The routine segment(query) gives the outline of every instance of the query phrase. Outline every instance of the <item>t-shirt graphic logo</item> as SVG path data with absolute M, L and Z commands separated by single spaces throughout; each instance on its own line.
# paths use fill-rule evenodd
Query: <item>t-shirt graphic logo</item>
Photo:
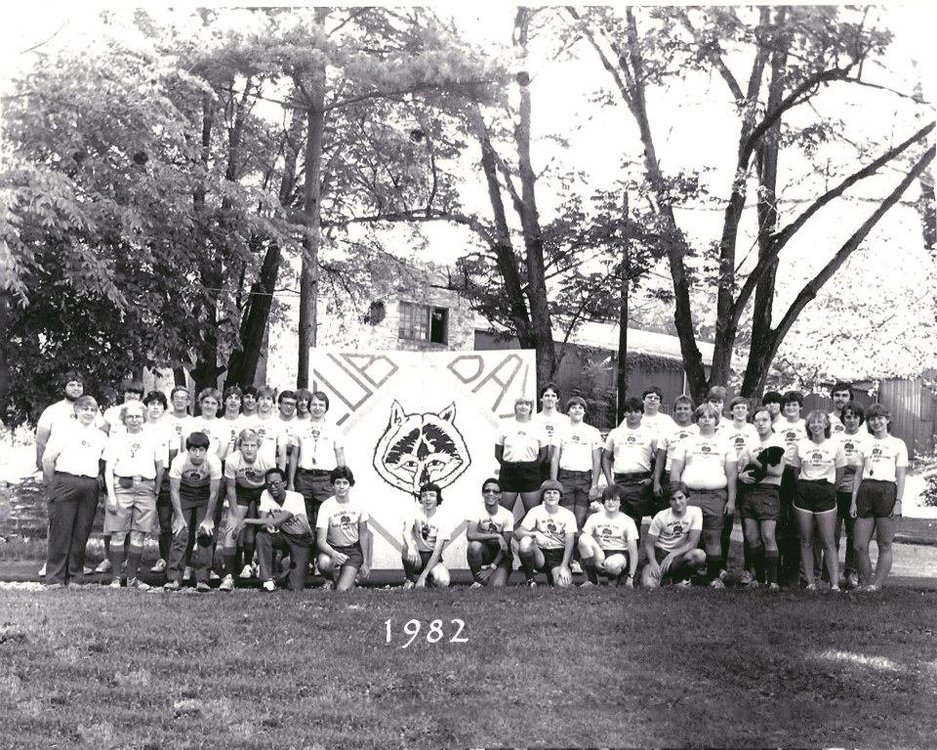
M 430 536 L 430 526 L 426 523 L 421 521 L 421 536 L 424 541 L 429 540 Z

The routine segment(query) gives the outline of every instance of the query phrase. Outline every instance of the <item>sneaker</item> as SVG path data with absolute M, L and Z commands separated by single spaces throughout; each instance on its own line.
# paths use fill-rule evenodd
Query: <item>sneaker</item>
M 537 582 L 533 579 L 530 579 L 526 580 L 524 585 L 530 588 L 534 588 L 537 587 Z
M 769 591 L 774 592 L 779 592 L 780 590 L 780 586 L 777 582 L 772 582 L 766 585 Z
M 121 589 L 121 581 L 119 577 L 114 577 L 108 585 L 109 588 L 116 589 Z
M 723 569 L 722 568 L 719 572 L 718 578 L 722 583 L 726 582 L 728 578 L 728 574 L 727 570 Z
M 186 566 L 183 573 L 182 580 L 183 582 L 187 582 L 191 581 L 193 574 L 192 567 Z
M 84 566 L 83 569 L 83 575 L 86 576 L 93 574 L 94 570 L 92 567 L 88 566 Z
M 871 593 L 879 590 L 878 586 L 874 584 L 869 584 L 862 589 L 863 591 Z
M 151 569 L 151 572 L 156 573 L 164 573 L 166 569 L 167 564 L 165 559 L 160 558 L 153 566 Z
M 739 585 L 744 587 L 751 586 L 753 583 L 757 584 L 757 582 L 750 570 L 746 570 L 742 572 L 739 581 Z
M 840 592 L 841 590 L 840 586 L 836 585 L 832 585 L 829 590 L 831 591 L 829 592 Z
M 224 575 L 224 577 L 219 587 L 219 591 L 229 592 L 234 590 L 234 577 L 230 574 Z
M 216 581 L 221 579 L 221 575 L 220 577 L 213 569 L 211 572 L 210 570 L 209 580 L 212 581 Z
M 692 587 L 692 581 L 689 579 L 684 579 L 674 583 L 673 587 L 681 589 L 686 589 Z
M 717 578 L 710 582 L 709 587 L 715 589 L 724 589 L 726 588 L 725 584 L 721 578 Z
M 43 578 L 46 576 L 46 571 L 47 567 L 44 563 L 40 569 L 39 569 L 38 573 L 38 577 Z
M 402 588 L 402 589 L 406 590 L 413 589 L 415 586 L 415 582 L 408 579 L 403 583 Z
M 583 570 L 579 561 L 575 560 L 571 562 L 570 567 L 571 572 L 575 574 L 582 574 Z
M 480 582 L 476 581 L 471 584 L 470 588 L 473 589 L 484 588 L 484 584 Z
M 243 580 L 250 579 L 253 575 L 253 566 L 250 564 L 246 564 L 239 575 L 239 578 Z
M 818 587 L 816 583 L 808 583 L 804 588 L 804 590 L 809 591 L 817 591 Z
M 180 590 L 182 584 L 177 580 L 172 580 L 165 583 L 163 587 L 164 591 L 173 592 Z
M 210 592 L 211 588 L 207 581 L 199 581 L 196 586 L 196 591 L 200 593 L 205 593 Z
M 263 582 L 261 589 L 265 592 L 274 592 L 276 588 L 274 581 L 268 580 Z
M 134 578 L 127 581 L 127 588 L 133 588 L 137 590 L 145 592 L 150 590 L 152 587 L 144 582 L 138 579 Z
M 65 584 L 57 582 L 52 582 L 54 583 L 49 583 L 45 584 L 43 588 L 45 591 L 49 591 L 61 589 L 65 589 Z
M 579 585 L 579 588 L 588 588 L 593 587 L 597 585 L 592 582 L 587 580 Z
M 111 572 L 112 567 L 111 563 L 109 559 L 105 559 L 94 569 L 93 573 L 106 574 Z
M 845 588 L 853 589 L 858 588 L 859 584 L 859 578 L 856 572 L 850 572 L 846 574 L 845 581 Z

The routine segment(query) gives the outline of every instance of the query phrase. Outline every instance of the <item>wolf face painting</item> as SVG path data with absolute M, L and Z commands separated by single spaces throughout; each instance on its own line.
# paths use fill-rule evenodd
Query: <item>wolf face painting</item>
M 430 412 L 407 414 L 399 402 L 395 399 L 391 406 L 388 426 L 376 444 L 373 463 L 379 475 L 389 484 L 407 493 L 417 495 L 422 484 L 433 481 L 443 488 L 451 484 L 471 465 L 471 458 L 463 437 L 455 425 L 456 408 L 454 402 L 438 413 Z

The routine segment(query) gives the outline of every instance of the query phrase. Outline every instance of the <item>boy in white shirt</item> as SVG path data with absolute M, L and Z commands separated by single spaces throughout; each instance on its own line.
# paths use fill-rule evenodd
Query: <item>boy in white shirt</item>
M 333 469 L 330 474 L 334 495 L 323 502 L 319 509 L 316 522 L 316 541 L 318 553 L 318 567 L 324 577 L 333 581 L 336 591 L 349 591 L 354 588 L 358 577 L 368 578 L 372 557 L 372 536 L 368 526 L 369 514 L 362 501 L 351 497 L 350 492 L 355 483 L 354 475 L 349 468 L 344 466 Z
M 616 579 L 617 584 L 633 588 L 638 558 L 638 531 L 633 520 L 620 511 L 621 501 L 619 488 L 614 485 L 603 490 L 603 509 L 589 516 L 584 525 L 578 543 L 582 566 L 589 579 L 581 586 L 586 587 L 598 584 L 598 573 Z
M 511 574 L 513 561 L 510 543 L 514 528 L 514 515 L 500 505 L 501 491 L 500 484 L 496 478 L 488 478 L 483 482 L 482 489 L 483 506 L 472 513 L 467 520 L 466 535 L 468 541 L 467 559 L 474 581 L 471 588 L 479 588 L 483 586 L 502 587 L 506 584 Z
M 557 587 L 570 587 L 572 580 L 570 565 L 577 532 L 576 518 L 572 512 L 560 506 L 563 486 L 555 480 L 547 480 L 541 484 L 541 504 L 529 510 L 513 534 L 519 543 L 518 552 L 526 578 L 526 585 L 532 587 L 537 586 L 534 577 L 536 571 L 545 571 L 549 580 Z
M 657 588 L 668 579 L 680 586 L 690 586 L 690 576 L 701 573 L 706 564 L 706 555 L 698 546 L 703 526 L 703 516 L 701 508 L 687 505 L 687 499 L 684 488 L 679 485 L 673 485 L 670 492 L 670 507 L 657 513 L 652 520 L 644 541 L 644 545 L 647 562 L 642 571 L 642 585 L 647 588 Z

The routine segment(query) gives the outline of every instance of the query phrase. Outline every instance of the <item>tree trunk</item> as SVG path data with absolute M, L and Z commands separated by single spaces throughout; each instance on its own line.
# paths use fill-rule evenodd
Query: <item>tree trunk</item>
M 630 240 L 626 239 L 624 246 L 621 267 L 621 302 L 619 318 L 618 364 L 617 368 L 616 387 L 617 402 L 616 407 L 616 422 L 621 423 L 624 418 L 624 404 L 627 397 L 628 387 L 628 336 L 629 314 L 629 293 L 630 277 L 629 246 Z M 627 215 L 627 196 L 624 211 Z
M 8 349 L 8 335 L 0 343 L 0 422 L 5 421 L 10 390 L 10 371 Z M 0 331 L 9 331 L 11 323 L 10 308 L 10 294 L 5 291 L 0 291 Z

